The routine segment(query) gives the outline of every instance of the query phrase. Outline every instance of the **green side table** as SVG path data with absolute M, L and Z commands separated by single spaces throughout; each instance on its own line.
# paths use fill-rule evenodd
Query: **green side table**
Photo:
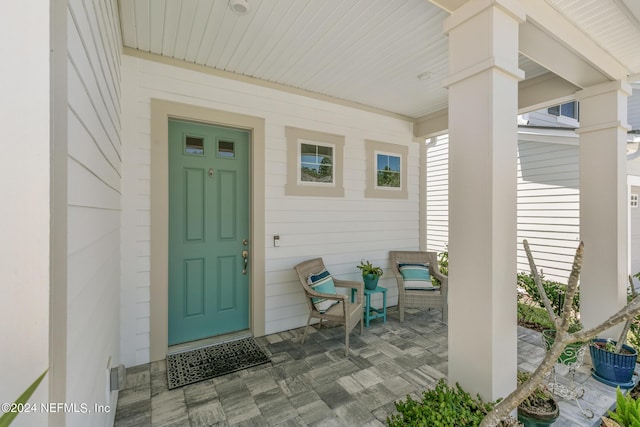
M 375 289 L 371 290 L 365 288 L 364 291 L 365 302 L 364 313 L 364 317 L 365 327 L 369 327 L 370 320 L 379 318 L 383 318 L 383 323 L 386 323 L 386 297 L 387 289 L 378 285 Z M 376 308 L 371 306 L 371 294 L 382 293 L 383 301 L 383 308 Z M 355 301 L 356 289 L 351 289 L 351 297 L 352 301 Z

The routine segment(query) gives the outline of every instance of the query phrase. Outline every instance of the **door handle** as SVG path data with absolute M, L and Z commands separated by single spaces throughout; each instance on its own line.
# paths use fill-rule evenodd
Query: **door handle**
M 248 257 L 249 253 L 248 250 L 244 250 L 242 251 L 242 255 L 244 262 L 244 266 L 242 272 L 242 274 L 246 274 L 247 273 Z

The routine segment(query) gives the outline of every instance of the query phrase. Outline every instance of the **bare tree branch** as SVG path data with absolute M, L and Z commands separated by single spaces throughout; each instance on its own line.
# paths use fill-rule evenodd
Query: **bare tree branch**
M 567 287 L 566 296 L 561 318 L 556 322 L 557 328 L 554 342 L 541 363 L 528 380 L 520 385 L 503 400 L 496 405 L 492 411 L 487 414 L 479 427 L 494 427 L 507 417 L 513 410 L 541 384 L 545 376 L 550 372 L 566 345 L 576 342 L 586 342 L 600 333 L 624 321 L 632 319 L 640 314 L 640 298 L 635 298 L 615 314 L 599 325 L 587 331 L 581 331 L 571 334 L 567 333 L 571 312 L 571 302 L 575 294 L 582 266 L 584 244 L 581 242 L 577 249 Z M 535 280 L 538 274 L 526 240 L 523 242 Z M 550 304 L 542 286 L 538 285 L 539 290 L 548 311 L 551 316 Z M 538 276 L 535 284 L 540 284 Z
M 620 353 L 623 345 L 626 341 L 628 333 L 634 318 L 631 318 L 626 321 L 623 329 L 620 334 L 616 344 L 615 351 L 616 353 Z M 628 279 L 633 299 L 637 298 L 637 293 L 635 288 L 633 284 L 632 276 L 628 274 Z
M 523 242 L 524 247 L 533 277 L 539 293 L 541 297 L 545 307 L 552 322 L 558 327 L 556 320 L 556 315 L 551 306 L 551 304 L 542 285 L 541 279 L 531 253 L 527 240 L 525 239 Z

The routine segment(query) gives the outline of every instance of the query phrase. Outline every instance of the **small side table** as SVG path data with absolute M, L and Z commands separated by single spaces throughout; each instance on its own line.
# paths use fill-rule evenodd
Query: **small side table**
M 369 327 L 370 320 L 379 318 L 383 318 L 383 323 L 386 323 L 386 297 L 387 289 L 378 285 L 375 289 L 371 290 L 364 288 L 365 305 L 364 310 L 364 317 L 365 327 Z M 379 308 L 371 307 L 371 294 L 382 293 L 383 301 L 383 307 Z M 353 289 L 351 291 L 351 298 L 354 302 L 357 290 Z

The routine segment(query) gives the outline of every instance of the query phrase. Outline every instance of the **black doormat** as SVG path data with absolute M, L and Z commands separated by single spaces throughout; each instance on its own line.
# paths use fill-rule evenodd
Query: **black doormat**
M 166 359 L 168 383 L 168 388 L 172 389 L 244 369 L 269 362 L 270 359 L 253 338 L 249 337 L 174 354 L 168 354 Z

